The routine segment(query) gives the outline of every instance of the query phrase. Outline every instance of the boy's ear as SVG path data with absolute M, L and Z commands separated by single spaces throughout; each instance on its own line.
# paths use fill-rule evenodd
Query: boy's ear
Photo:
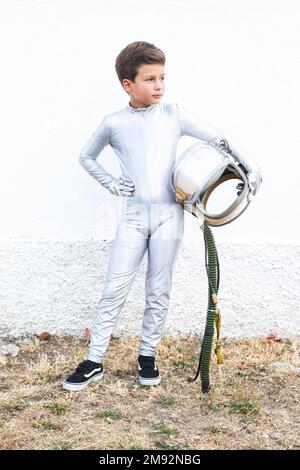
M 125 88 L 124 83 L 120 84 L 122 85 L 122 87 L 127 94 L 129 94 L 129 93 Z

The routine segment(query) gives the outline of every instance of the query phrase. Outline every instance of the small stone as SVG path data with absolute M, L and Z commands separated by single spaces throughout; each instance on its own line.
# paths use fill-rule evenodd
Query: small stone
M 270 365 L 272 366 L 282 368 L 290 368 L 290 364 L 285 362 L 275 362 Z
M 269 365 L 283 369 L 287 369 L 297 373 L 300 373 L 300 367 L 296 367 L 289 363 L 285 362 L 276 362 Z
M 279 433 L 273 432 L 269 434 L 270 438 L 274 440 L 281 440 L 281 435 Z
M 5 344 L 7 345 L 2 345 L 0 349 L 0 355 L 5 355 L 13 357 L 17 356 L 20 348 L 14 344 Z

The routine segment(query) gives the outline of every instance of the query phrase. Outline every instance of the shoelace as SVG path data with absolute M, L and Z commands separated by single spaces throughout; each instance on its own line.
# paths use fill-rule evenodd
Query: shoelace
M 87 362 L 87 360 L 86 360 L 82 362 L 81 362 L 76 369 L 75 373 L 87 372 L 90 367 L 92 371 L 92 365 Z M 93 367 L 94 369 L 94 366 Z
M 153 369 L 155 366 L 155 362 L 153 358 L 150 357 L 146 359 L 139 359 L 139 362 L 142 368 L 146 368 Z

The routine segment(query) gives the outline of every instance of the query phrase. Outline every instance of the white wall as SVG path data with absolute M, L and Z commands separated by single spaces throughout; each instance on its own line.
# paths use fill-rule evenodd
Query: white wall
M 251 277 L 264 272 L 260 264 L 262 255 L 271 257 L 276 268 L 276 250 L 288 249 L 295 279 L 299 279 L 299 182 L 300 140 L 299 133 L 300 5 L 298 1 L 271 0 L 242 1 L 205 0 L 124 1 L 118 0 L 22 0 L 1 0 L 0 5 L 1 74 L 0 100 L 1 138 L 0 206 L 2 267 L 9 275 L 2 278 L 1 313 L 7 319 L 13 313 L 22 321 L 23 304 L 28 296 L 40 295 L 39 287 L 29 294 L 31 283 L 22 295 L 11 282 L 12 266 L 22 281 L 19 253 L 23 252 L 24 241 L 39 247 L 38 241 L 44 241 L 53 250 L 72 245 L 72 241 L 88 243 L 89 249 L 93 249 L 93 240 L 112 239 L 117 221 L 114 217 L 109 225 L 103 223 L 103 212 L 108 204 L 118 205 L 120 201 L 99 185 L 78 163 L 79 152 L 104 115 L 127 105 L 128 97 L 118 81 L 114 66 L 116 57 L 122 48 L 135 40 L 145 40 L 159 46 L 166 54 L 166 91 L 163 101 L 178 101 L 205 120 L 236 137 L 263 169 L 264 180 L 259 192 L 245 213 L 233 223 L 213 230 L 217 243 L 223 243 L 229 251 L 239 245 L 255 248 L 257 263 L 247 268 Z M 117 158 L 109 146 L 99 158 L 106 168 L 117 175 L 120 171 Z M 190 217 L 187 213 L 184 244 L 195 243 L 196 250 L 199 236 Z M 291 267 L 283 264 L 272 285 L 275 292 L 282 273 L 289 278 Z M 36 302 L 26 314 L 43 316 L 43 306 Z M 178 155 L 195 139 L 183 137 L 178 146 Z M 31 271 L 32 253 L 24 250 L 29 255 L 21 260 Z M 277 301 L 290 312 L 290 306 L 281 296 Z M 173 292 L 179 304 L 184 301 L 180 292 Z M 187 257 L 182 269 L 188 271 L 191 260 Z M 39 267 L 39 253 L 36 248 L 34 264 Z M 17 319 L 13 332 L 19 332 L 20 325 Z M 182 321 L 176 317 L 174 321 L 181 330 Z M 233 272 L 239 262 L 238 258 L 232 261 Z M 64 314 L 73 318 L 73 309 Z M 99 286 L 95 287 L 94 296 L 99 295 Z M 87 286 L 82 278 L 82 290 Z M 296 321 L 290 317 L 291 326 Z M 247 334 L 242 328 L 240 334 Z

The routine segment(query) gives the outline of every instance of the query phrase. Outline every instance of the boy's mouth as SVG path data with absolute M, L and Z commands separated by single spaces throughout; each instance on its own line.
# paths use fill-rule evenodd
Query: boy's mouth
M 158 98 L 162 97 L 162 95 L 152 95 L 153 97 Z

